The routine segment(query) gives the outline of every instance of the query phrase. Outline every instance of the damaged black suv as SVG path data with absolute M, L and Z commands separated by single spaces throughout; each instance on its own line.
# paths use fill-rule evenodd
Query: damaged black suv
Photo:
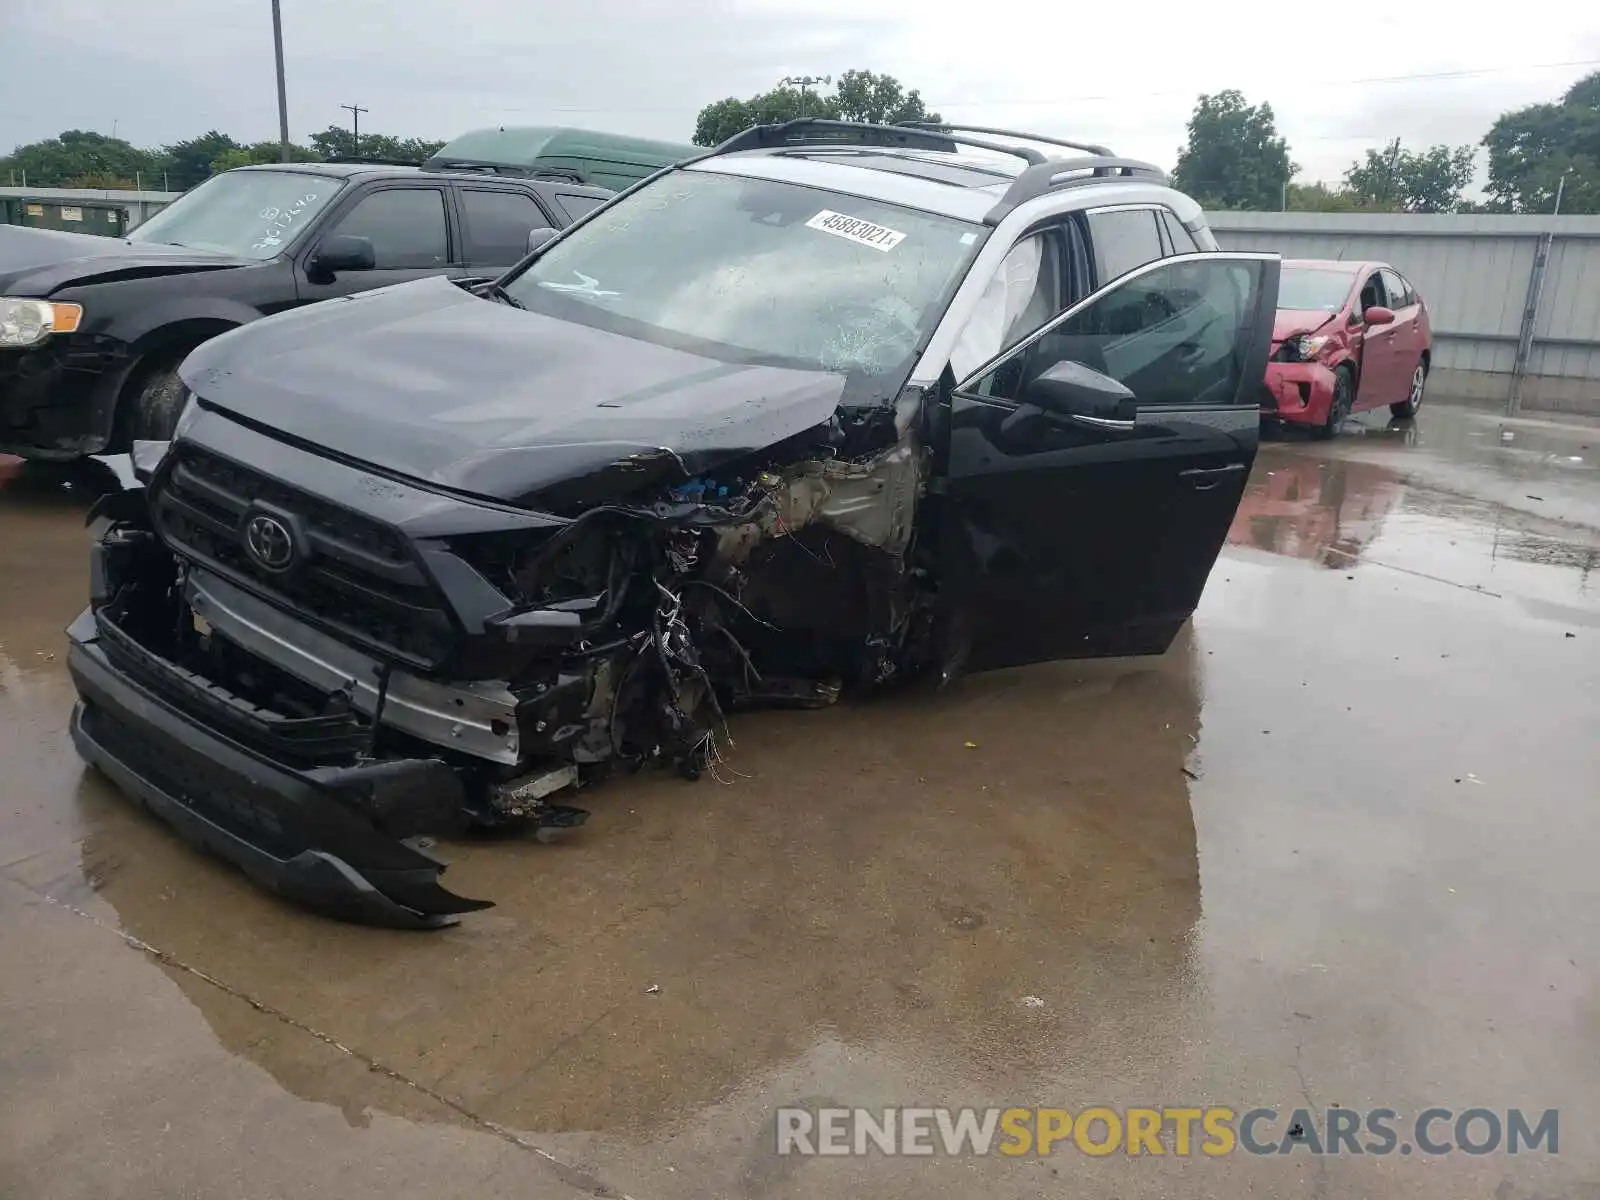
M 70 628 L 79 751 L 179 830 L 284 894 L 340 916 L 398 925 L 435 926 L 486 904 L 446 892 L 424 836 L 460 825 L 521 822 L 552 836 L 587 816 L 563 801 L 611 771 L 664 763 L 692 776 L 720 768 L 726 712 L 739 705 L 827 705 L 848 689 L 1075 656 L 1161 653 L 1194 608 L 1230 524 L 1257 446 L 1257 402 L 1278 294 L 1276 256 L 1218 252 L 1199 208 L 1152 168 L 1096 147 L 977 127 L 904 128 L 804 121 L 755 128 L 616 197 L 487 286 L 431 277 L 272 317 L 204 344 L 181 367 L 189 398 L 171 443 L 137 443 L 93 554 L 91 607 Z

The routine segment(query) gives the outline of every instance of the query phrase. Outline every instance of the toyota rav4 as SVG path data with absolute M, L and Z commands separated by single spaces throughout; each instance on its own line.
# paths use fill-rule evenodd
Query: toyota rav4
M 613 198 L 489 285 L 425 278 L 268 318 L 203 344 L 181 367 L 187 400 L 172 441 L 137 443 L 93 554 L 91 605 L 70 628 L 79 751 L 180 831 L 292 898 L 352 919 L 430 927 L 487 904 L 445 891 L 426 836 L 462 823 L 524 823 L 546 838 L 584 823 L 572 794 L 612 771 L 661 764 L 692 776 L 723 769 L 728 711 L 746 705 L 827 705 L 850 689 L 1077 656 L 1161 653 L 1194 608 L 1229 527 L 1257 447 L 1258 403 L 1277 302 L 1277 256 L 1219 252 L 1199 208 L 1151 167 L 1093 146 L 981 127 L 882 127 L 812 120 L 754 128 Z

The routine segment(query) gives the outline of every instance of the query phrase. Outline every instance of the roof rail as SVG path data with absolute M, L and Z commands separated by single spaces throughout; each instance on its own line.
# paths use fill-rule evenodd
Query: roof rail
M 1085 157 L 1054 160 L 1029 167 L 1016 177 L 999 202 L 984 218 L 986 224 L 996 224 L 1004 215 L 1024 202 L 1053 191 L 1100 182 L 1107 179 L 1134 179 L 1165 185 L 1168 181 L 1166 174 L 1157 166 L 1140 160 L 1101 155 L 1093 155 Z
M 338 155 L 321 160 L 329 164 L 350 165 L 397 166 L 420 167 L 421 161 L 414 159 L 409 159 Z
M 420 169 L 428 173 L 479 174 L 522 179 L 569 182 L 586 186 L 600 186 L 589 183 L 577 169 L 546 166 L 527 167 L 522 165 L 456 159 L 444 160 L 435 158 L 427 161 Z
M 800 118 L 777 124 L 755 125 L 733 136 L 693 161 L 748 150 L 848 144 L 873 145 L 889 148 L 914 148 L 953 152 L 959 144 L 1019 157 L 1032 166 L 1046 163 L 1045 157 L 1032 148 L 1011 146 L 965 136 L 904 126 L 842 121 L 822 118 Z M 803 136 L 812 131 L 831 136 Z
M 1077 142 L 1034 133 L 1003 128 L 930 121 L 907 121 L 896 123 L 901 127 L 923 129 L 938 132 L 959 132 L 987 134 L 1020 138 L 1082 151 L 1091 154 L 1112 157 L 1115 153 L 1108 148 L 1097 144 Z

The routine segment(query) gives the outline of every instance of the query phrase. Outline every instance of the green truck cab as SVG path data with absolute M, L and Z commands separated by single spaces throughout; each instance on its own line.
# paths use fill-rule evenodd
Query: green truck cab
M 445 145 L 423 164 L 423 169 L 562 178 L 619 191 L 673 163 L 705 153 L 704 148 L 686 143 L 673 143 L 559 126 L 501 126 L 468 131 Z

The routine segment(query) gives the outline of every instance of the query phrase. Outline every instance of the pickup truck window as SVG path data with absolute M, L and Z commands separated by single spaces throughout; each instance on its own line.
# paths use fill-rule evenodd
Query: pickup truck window
M 463 188 L 461 193 L 465 211 L 468 245 L 467 260 L 474 265 L 510 267 L 527 254 L 528 236 L 533 229 L 550 226 L 550 220 L 527 193 Z
M 128 235 L 129 242 L 169 244 L 256 260 L 267 260 L 277 255 L 318 217 L 345 184 L 342 179 L 307 172 L 236 170 L 213 176 L 149 219 Z
M 368 238 L 373 245 L 376 269 L 428 269 L 445 267 L 450 263 L 443 191 L 437 188 L 397 188 L 378 191 L 363 198 L 347 213 L 339 219 L 332 233 Z

